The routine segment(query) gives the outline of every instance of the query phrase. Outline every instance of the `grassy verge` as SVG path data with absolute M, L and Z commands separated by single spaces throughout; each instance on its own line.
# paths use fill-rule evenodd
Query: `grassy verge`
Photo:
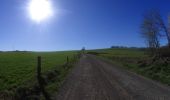
M 101 50 L 96 50 L 92 52 L 97 52 L 95 54 L 101 57 L 111 60 L 113 63 L 118 64 L 127 69 L 136 73 L 144 76 L 149 78 L 160 82 L 164 84 L 166 84 L 170 86 L 170 63 L 162 60 L 161 59 L 154 62 L 153 63 L 152 58 L 148 57 L 145 53 L 144 51 L 136 49 L 105 49 Z

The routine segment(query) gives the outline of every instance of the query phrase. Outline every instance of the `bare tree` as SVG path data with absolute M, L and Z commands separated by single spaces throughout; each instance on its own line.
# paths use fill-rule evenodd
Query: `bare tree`
M 158 24 L 160 27 L 160 31 L 162 32 L 161 36 L 164 36 L 163 34 L 165 33 L 165 35 L 167 39 L 168 43 L 168 47 L 170 47 L 170 31 L 168 30 L 169 26 L 168 25 L 168 29 L 164 22 L 162 17 L 159 11 L 155 11 L 155 18 L 157 19 L 157 23 L 155 24 Z M 170 25 L 170 18 L 168 18 L 169 23 Z
M 82 47 L 82 52 L 84 55 L 85 51 L 85 47 Z
M 168 46 L 170 49 L 170 14 L 168 17 L 168 28 L 164 27 L 166 28 L 166 34 L 168 41 Z
M 157 56 L 160 45 L 159 41 L 161 34 L 162 28 L 161 24 L 162 26 L 162 20 L 160 16 L 159 12 L 156 11 L 156 10 L 152 10 L 144 14 L 144 18 L 142 23 L 141 26 L 141 32 L 142 36 L 146 39 L 147 44 L 150 50 L 150 52 L 153 56 L 154 53 L 154 55 L 156 54 Z

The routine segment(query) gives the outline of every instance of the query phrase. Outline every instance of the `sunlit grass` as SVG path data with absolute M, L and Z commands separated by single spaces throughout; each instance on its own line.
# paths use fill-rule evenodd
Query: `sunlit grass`
M 56 68 L 60 69 L 61 65 L 63 65 L 66 61 L 66 57 L 69 56 L 69 58 L 73 58 L 73 55 L 77 52 L 38 52 L 3 52 L 5 53 L 0 53 L 0 90 L 9 89 L 15 87 L 16 87 L 19 85 L 26 84 L 29 82 L 30 84 L 35 82 L 34 81 L 36 76 L 36 65 L 37 65 L 36 61 L 37 56 L 41 56 L 42 58 L 42 72 L 45 72 L 54 68 Z

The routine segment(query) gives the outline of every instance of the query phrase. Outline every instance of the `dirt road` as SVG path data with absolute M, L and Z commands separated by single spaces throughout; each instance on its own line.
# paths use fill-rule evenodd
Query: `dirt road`
M 58 100 L 170 100 L 170 88 L 150 80 L 142 77 L 133 73 L 127 71 L 123 69 L 107 62 L 94 56 L 90 55 L 84 55 L 80 60 L 79 62 L 67 78 L 63 85 L 63 86 L 59 91 L 58 95 L 53 99 Z

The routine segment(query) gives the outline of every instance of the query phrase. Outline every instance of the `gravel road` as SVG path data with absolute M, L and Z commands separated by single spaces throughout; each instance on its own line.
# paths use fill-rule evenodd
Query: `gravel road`
M 84 55 L 80 60 L 66 79 L 63 85 L 59 90 L 59 91 L 54 99 L 57 100 L 170 100 L 170 87 L 162 85 L 154 81 L 148 79 L 141 76 L 128 71 L 101 59 L 97 58 L 96 56 L 90 55 Z

